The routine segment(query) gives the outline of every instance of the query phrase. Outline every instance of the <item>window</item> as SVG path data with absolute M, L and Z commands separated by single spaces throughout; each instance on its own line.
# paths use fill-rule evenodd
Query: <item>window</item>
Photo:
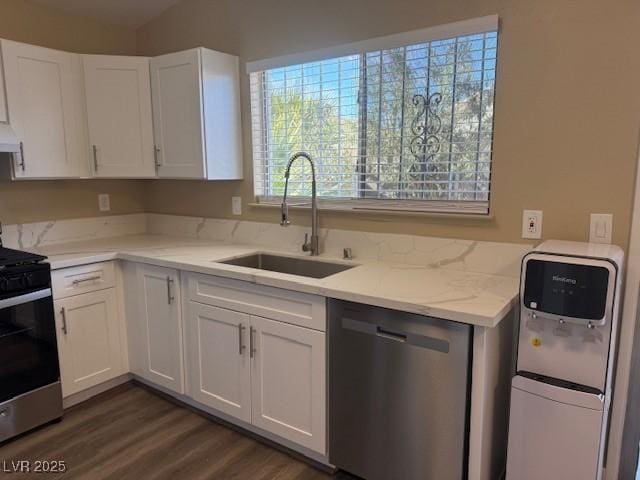
M 497 41 L 497 20 L 492 29 L 430 39 L 386 48 L 365 49 L 348 54 L 263 68 L 251 72 L 252 122 L 255 194 L 260 202 L 277 202 L 284 192 L 284 173 L 289 157 L 297 151 L 307 151 L 316 162 L 318 195 L 323 207 L 448 212 L 487 213 L 489 204 Z M 310 168 L 301 160 L 293 166 L 289 186 L 291 196 L 308 197 L 311 189 Z

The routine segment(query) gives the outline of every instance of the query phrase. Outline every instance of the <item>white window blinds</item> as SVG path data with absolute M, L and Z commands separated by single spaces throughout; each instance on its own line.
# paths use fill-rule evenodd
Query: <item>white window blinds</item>
M 251 98 L 255 194 L 260 202 L 277 201 L 284 191 L 284 170 L 290 156 L 297 151 L 306 151 L 314 158 L 317 168 L 318 195 L 324 207 L 394 210 L 417 210 L 447 212 L 488 213 L 490 182 L 497 41 L 497 30 L 491 30 L 386 49 L 382 49 L 251 72 Z M 310 170 L 306 162 L 298 162 L 291 171 L 290 195 L 304 197 L 311 195 Z

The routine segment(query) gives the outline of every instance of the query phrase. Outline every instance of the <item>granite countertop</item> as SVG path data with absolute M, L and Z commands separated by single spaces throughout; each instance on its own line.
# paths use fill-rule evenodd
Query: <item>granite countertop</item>
M 258 252 L 271 252 L 294 256 L 290 254 L 248 245 L 232 244 L 194 238 L 159 235 L 132 235 L 126 236 L 51 245 L 31 250 L 48 256 L 53 269 L 118 259 L 145 263 L 188 271 L 225 277 L 281 288 L 442 318 L 485 327 L 494 327 L 502 320 L 513 306 L 518 296 L 519 279 L 511 276 L 495 275 L 427 266 L 354 259 L 355 268 L 321 279 L 316 279 L 217 263 L 219 261 Z M 319 260 L 344 261 L 325 255 L 320 255 Z

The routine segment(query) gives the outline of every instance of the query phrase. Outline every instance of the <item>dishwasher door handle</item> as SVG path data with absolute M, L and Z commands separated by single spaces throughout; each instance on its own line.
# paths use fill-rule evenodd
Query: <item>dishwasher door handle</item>
M 449 341 L 435 337 L 413 333 L 404 333 L 391 331 L 373 323 L 371 323 L 346 317 L 342 317 L 341 322 L 342 328 L 348 330 L 375 336 L 381 338 L 422 348 L 433 350 L 444 353 L 449 353 L 450 347 Z
M 376 330 L 376 335 L 381 337 L 395 341 L 402 342 L 406 342 L 407 338 L 407 334 L 393 332 L 385 329 L 377 325 Z

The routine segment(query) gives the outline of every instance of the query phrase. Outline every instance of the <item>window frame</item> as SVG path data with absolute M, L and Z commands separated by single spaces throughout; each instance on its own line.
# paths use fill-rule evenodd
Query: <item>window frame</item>
M 266 82 L 265 71 L 270 69 L 352 55 L 358 55 L 360 63 L 360 93 L 366 95 L 366 62 L 367 52 L 373 50 L 383 51 L 396 48 L 461 36 L 479 34 L 495 31 L 499 34 L 498 15 L 484 17 L 388 36 L 336 47 L 252 62 L 247 63 L 247 73 L 251 74 L 260 73 L 260 87 L 254 92 L 254 80 L 250 81 L 253 170 L 255 204 L 263 206 L 279 206 L 282 201 L 282 196 L 264 195 L 270 183 L 268 158 L 261 158 L 267 148 L 260 148 L 268 144 L 268 129 L 265 124 L 268 117 L 268 102 L 264 101 Z M 489 171 L 487 200 L 413 200 L 358 197 L 318 197 L 319 209 L 328 210 L 394 214 L 437 214 L 471 215 L 479 217 L 491 218 L 491 200 L 493 169 L 493 147 Z M 366 135 L 362 135 L 362 129 L 366 128 L 367 116 L 366 102 L 359 98 L 358 116 L 359 132 L 358 157 L 358 169 L 353 175 L 358 175 L 357 182 L 362 183 L 367 158 L 366 153 Z M 309 197 L 290 197 L 291 206 L 304 208 L 310 201 Z M 256 100 L 260 106 L 259 125 L 260 139 L 256 134 L 253 106 Z M 256 173 L 260 171 L 264 173 L 260 181 L 264 190 L 261 195 L 257 190 Z M 492 116 L 492 123 L 495 118 L 495 109 Z M 493 145 L 493 127 L 491 141 Z

